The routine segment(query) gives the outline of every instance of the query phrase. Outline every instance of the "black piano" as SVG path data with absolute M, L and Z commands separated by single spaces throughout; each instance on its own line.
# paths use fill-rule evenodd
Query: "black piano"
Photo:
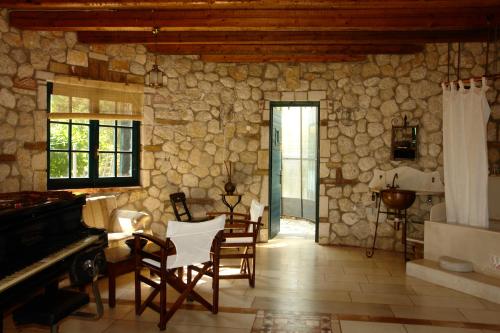
M 0 195 L 0 333 L 3 331 L 3 320 L 4 312 L 27 301 L 37 293 L 47 288 L 54 288 L 60 280 L 71 272 L 77 275 L 82 269 L 83 262 L 90 257 L 102 252 L 107 245 L 107 235 L 105 230 L 87 227 L 82 221 L 82 208 L 85 203 L 85 195 L 75 196 L 67 192 L 20 192 Z

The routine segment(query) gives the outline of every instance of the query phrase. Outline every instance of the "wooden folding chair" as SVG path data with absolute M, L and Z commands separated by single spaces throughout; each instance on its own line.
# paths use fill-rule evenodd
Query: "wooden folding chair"
M 222 215 L 209 221 L 196 223 L 188 223 L 173 221 L 169 221 L 167 228 L 166 241 L 150 235 L 139 233 L 134 234 L 135 240 L 136 261 L 135 278 L 135 311 L 138 316 L 148 307 L 160 313 L 160 319 L 158 326 L 160 330 L 164 330 L 168 321 L 187 298 L 197 301 L 214 314 L 218 312 L 219 273 L 218 275 L 220 244 L 223 236 L 223 232 L 226 216 Z M 209 269 L 213 274 L 213 298 L 211 303 L 193 290 L 197 283 Z M 167 310 L 167 284 L 171 285 L 180 295 L 171 307 Z M 140 244 L 140 239 L 146 239 L 159 246 L 160 250 L 154 253 L 149 253 L 142 250 Z M 141 296 L 141 282 L 150 286 L 154 289 L 143 302 Z M 176 270 L 185 266 L 188 266 L 188 283 L 183 282 L 181 275 L 176 275 Z M 161 279 L 157 282 L 142 274 L 145 267 Z M 198 273 L 192 280 L 191 269 L 196 266 Z M 159 295 L 159 305 L 152 301 Z
M 264 209 L 264 205 L 252 199 L 252 201 L 249 214 L 233 213 L 233 218 L 227 213 L 229 216 L 226 223 L 224 234 L 224 238 L 221 244 L 221 248 L 220 259 L 241 259 L 239 268 L 240 272 L 236 274 L 220 274 L 219 279 L 248 279 L 251 287 L 255 286 L 256 249 L 257 238 L 259 233 L 261 224 L 262 225 L 261 221 Z M 210 270 L 207 275 L 214 275 Z M 218 213 L 207 213 L 211 216 Z
M 199 222 L 208 220 L 211 217 L 194 218 L 191 214 L 187 205 L 186 195 L 182 192 L 178 192 L 170 194 L 170 201 L 172 205 L 174 214 L 177 221 L 188 222 Z

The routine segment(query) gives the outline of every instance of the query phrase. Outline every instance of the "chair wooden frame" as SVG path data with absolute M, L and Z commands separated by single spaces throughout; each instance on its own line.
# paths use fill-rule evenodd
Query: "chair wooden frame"
M 187 205 L 186 197 L 184 192 L 178 192 L 170 194 L 170 200 L 173 210 L 175 216 L 177 221 L 186 222 L 199 222 L 208 220 L 209 218 L 204 217 L 202 218 L 194 218 L 191 214 Z
M 219 279 L 248 279 L 250 287 L 255 287 L 256 248 L 257 239 L 261 225 L 262 225 L 260 216 L 257 222 L 251 221 L 249 214 L 235 213 L 226 213 L 227 215 L 225 228 L 220 249 L 219 262 L 223 259 L 241 259 L 240 266 L 240 274 L 219 274 Z M 207 216 L 216 216 L 221 214 L 214 212 L 208 212 Z M 205 274 L 213 277 L 214 273 L 210 270 Z M 249 237 L 253 240 L 250 242 L 246 241 Z M 249 226 L 253 226 L 251 232 Z M 233 222 L 230 224 L 231 218 Z M 230 253 L 224 253 L 230 251 Z
M 214 314 L 218 313 L 219 281 L 219 260 L 220 246 L 223 235 L 223 231 L 219 231 L 215 237 L 212 245 L 211 254 L 211 260 L 201 264 L 201 267 L 190 265 L 188 268 L 187 283 L 182 282 L 182 274 L 175 275 L 178 269 L 166 269 L 167 256 L 175 254 L 175 247 L 169 239 L 163 240 L 151 235 L 140 233 L 134 233 L 135 241 L 136 264 L 135 273 L 135 309 L 136 315 L 141 315 L 144 311 L 148 307 L 160 314 L 160 320 L 158 326 L 160 330 L 164 330 L 168 321 L 179 308 L 180 308 L 185 299 L 197 301 Z M 197 283 L 209 270 L 214 273 L 210 275 L 213 280 L 212 285 L 213 291 L 212 304 L 194 290 Z M 171 285 L 180 295 L 167 311 L 167 284 Z M 154 253 L 145 252 L 141 249 L 140 240 L 145 239 L 157 245 L 161 249 Z M 146 284 L 154 288 L 147 298 L 142 303 L 141 294 L 141 282 Z M 146 269 L 160 278 L 160 282 L 153 281 L 150 277 L 145 276 L 140 273 Z M 160 267 L 143 261 L 146 257 L 160 263 Z M 199 272 L 193 279 L 191 271 L 195 268 Z M 152 301 L 160 294 L 159 305 Z

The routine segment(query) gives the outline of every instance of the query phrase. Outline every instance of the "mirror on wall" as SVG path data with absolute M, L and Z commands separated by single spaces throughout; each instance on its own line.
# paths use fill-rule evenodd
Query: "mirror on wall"
M 407 115 L 403 119 L 399 118 L 394 118 L 393 121 L 391 143 L 391 160 L 416 160 L 418 152 L 418 124 L 410 124 L 407 120 Z

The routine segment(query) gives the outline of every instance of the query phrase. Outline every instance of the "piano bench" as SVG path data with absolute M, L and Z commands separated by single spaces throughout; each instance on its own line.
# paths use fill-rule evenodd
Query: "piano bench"
M 47 294 L 40 295 L 35 298 L 14 311 L 13 318 L 16 324 L 37 324 L 50 326 L 53 333 L 57 332 L 57 326 L 58 322 L 85 305 L 89 303 L 89 297 L 86 293 L 62 289 L 58 289 L 55 294 Z

